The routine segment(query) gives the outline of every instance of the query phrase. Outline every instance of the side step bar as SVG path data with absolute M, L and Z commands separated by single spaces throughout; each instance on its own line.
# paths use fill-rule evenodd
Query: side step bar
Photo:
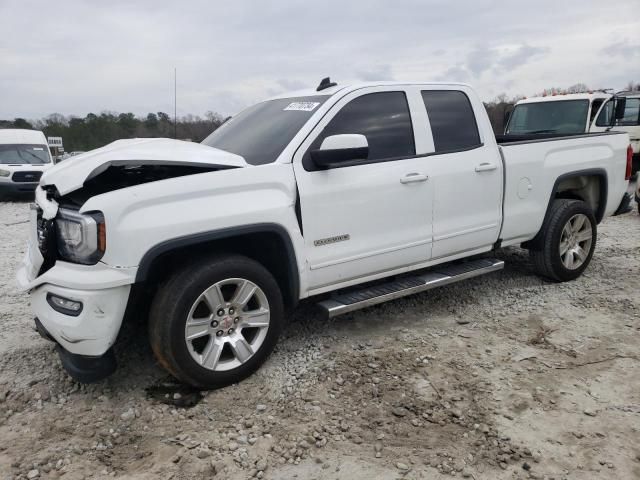
M 329 318 L 413 294 L 503 269 L 505 263 L 500 260 L 483 258 L 459 263 L 453 263 L 437 266 L 423 274 L 406 276 L 396 280 L 361 289 L 335 295 L 331 298 L 318 303 L 321 308 L 327 312 Z

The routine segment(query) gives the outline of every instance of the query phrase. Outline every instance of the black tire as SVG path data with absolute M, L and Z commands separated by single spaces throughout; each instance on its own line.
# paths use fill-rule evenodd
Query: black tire
M 595 250 L 597 233 L 597 224 L 592 210 L 584 201 L 567 199 L 558 199 L 553 202 L 551 209 L 542 228 L 542 235 L 539 248 L 529 250 L 530 257 L 538 274 L 555 281 L 562 282 L 573 280 L 579 277 L 588 266 Z M 584 261 L 578 268 L 571 269 L 566 267 L 561 258 L 560 251 L 560 243 L 563 230 L 568 221 L 578 214 L 586 215 L 591 227 L 591 239 L 590 248 Z
M 151 346 L 158 361 L 175 377 L 182 382 L 201 389 L 213 389 L 236 383 L 247 377 L 260 367 L 275 347 L 284 322 L 284 308 L 282 296 L 276 280 L 260 263 L 239 255 L 218 255 L 188 266 L 173 275 L 159 287 L 152 304 L 149 317 L 149 332 Z M 269 324 L 266 335 L 261 345 L 246 362 L 231 370 L 221 371 L 209 370 L 196 362 L 189 351 L 185 337 L 185 327 L 190 310 L 196 301 L 203 292 L 216 283 L 231 278 L 239 278 L 248 280 L 258 286 L 266 296 L 270 312 Z

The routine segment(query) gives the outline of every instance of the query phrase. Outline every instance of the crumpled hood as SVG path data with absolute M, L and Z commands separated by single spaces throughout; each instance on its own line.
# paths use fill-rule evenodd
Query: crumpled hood
M 44 186 L 49 185 L 55 185 L 60 194 L 64 195 L 82 187 L 85 181 L 103 172 L 112 165 L 169 165 L 200 166 L 205 165 L 225 167 L 244 167 L 248 166 L 243 157 L 218 149 L 197 143 L 163 138 L 143 138 L 139 139 L 118 140 L 101 148 L 67 159 L 49 169 L 43 174 L 40 184 Z

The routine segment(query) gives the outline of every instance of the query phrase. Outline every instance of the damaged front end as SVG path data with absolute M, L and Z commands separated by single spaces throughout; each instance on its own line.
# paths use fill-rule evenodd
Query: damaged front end
M 58 198 L 66 206 L 79 208 L 90 198 L 105 193 L 157 181 L 214 171 L 229 167 L 192 165 L 168 164 L 118 164 L 110 166 L 104 171 L 84 182 L 81 188 Z
M 111 203 L 107 200 L 94 203 L 89 200 L 107 193 L 165 180 L 247 166 L 241 157 L 206 146 L 166 139 L 121 140 L 100 149 L 66 160 L 47 171 L 36 190 L 36 198 L 31 210 L 30 236 L 27 251 L 17 274 L 17 280 L 23 290 L 29 291 L 38 331 L 57 344 L 63 365 L 72 377 L 83 382 L 96 381 L 113 372 L 115 365 L 113 347 L 122 323 L 135 279 L 135 268 L 109 263 L 103 256 L 107 247 L 108 212 Z M 122 242 L 116 242 L 121 250 L 127 250 Z M 131 189 L 130 197 L 138 195 Z
M 40 183 L 56 201 L 67 200 L 73 205 L 81 205 L 89 198 L 103 193 L 156 181 L 226 169 L 243 167 L 247 165 L 243 158 L 237 155 L 200 144 L 169 139 L 143 139 L 119 140 L 108 145 L 65 161 L 46 172 Z
M 106 247 L 106 227 L 102 212 L 83 208 L 89 199 L 106 193 L 159 181 L 246 166 L 246 162 L 239 156 L 200 144 L 168 139 L 134 139 L 117 141 L 104 147 L 73 158 L 57 165 L 44 174 L 36 191 L 35 213 L 31 214 L 35 236 L 33 246 L 42 256 L 42 260 L 33 250 L 31 270 L 26 278 L 18 278 L 23 288 L 52 267 L 58 259 L 76 264 L 94 265 L 101 259 Z

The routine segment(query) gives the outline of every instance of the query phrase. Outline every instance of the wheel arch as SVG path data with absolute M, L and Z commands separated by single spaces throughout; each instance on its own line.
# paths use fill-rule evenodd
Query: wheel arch
M 187 235 L 163 241 L 150 248 L 141 259 L 135 279 L 135 284 L 146 284 L 159 282 L 184 261 L 192 261 L 195 256 L 219 252 L 242 254 L 262 264 L 274 276 L 280 287 L 287 307 L 294 307 L 299 300 L 300 282 L 296 256 L 292 241 L 286 229 L 278 224 L 264 223 L 227 228 Z
M 548 213 L 554 199 L 561 198 L 575 199 L 585 201 L 593 209 L 597 224 L 602 221 L 606 209 L 608 193 L 608 178 L 606 170 L 599 168 L 595 168 L 571 172 L 561 175 L 557 178 L 552 189 L 549 200 L 546 213 Z
M 598 224 L 603 220 L 607 204 L 608 192 L 608 178 L 606 170 L 599 168 L 592 168 L 568 172 L 557 177 L 550 193 L 548 202 L 543 221 L 539 231 L 533 239 L 522 244 L 523 248 L 535 249 L 540 247 L 543 230 L 547 224 L 553 202 L 557 199 L 573 199 L 585 201 L 593 209 L 596 222 Z

